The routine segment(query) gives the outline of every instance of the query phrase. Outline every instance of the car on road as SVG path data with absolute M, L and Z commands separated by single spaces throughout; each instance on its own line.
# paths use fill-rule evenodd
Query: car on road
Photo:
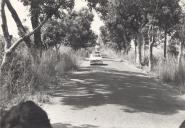
M 89 57 L 90 63 L 90 65 L 103 64 L 102 56 L 101 56 L 100 52 L 95 52 L 91 54 L 90 55 L 90 59 Z

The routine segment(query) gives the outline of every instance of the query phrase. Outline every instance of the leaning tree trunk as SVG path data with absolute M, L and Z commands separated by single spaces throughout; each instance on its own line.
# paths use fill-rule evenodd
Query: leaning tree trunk
M 1 70 L 7 69 L 2 67 L 10 67 L 5 65 L 11 64 L 10 63 L 12 59 L 10 58 L 13 57 L 13 53 L 17 47 L 21 42 L 25 41 L 25 42 L 28 47 L 29 51 L 33 56 L 34 60 L 37 60 L 38 56 L 37 58 L 38 55 L 35 49 L 35 47 L 31 47 L 31 43 L 30 36 L 34 34 L 41 29 L 41 28 L 53 15 L 60 7 L 62 4 L 62 2 L 59 3 L 56 8 L 53 12 L 53 13 L 47 15 L 45 19 L 33 29 L 33 31 L 29 33 L 26 33 L 26 32 L 16 12 L 9 1 L 10 0 L 2 0 L 0 1 L 1 7 L 1 13 L 2 25 L 2 29 L 5 40 L 4 51 L 4 55 L 3 60 L 1 66 Z M 12 15 L 12 17 L 14 20 L 20 33 L 21 33 L 20 36 L 21 36 L 19 40 L 12 44 L 11 45 L 11 40 L 12 36 L 9 35 L 7 23 L 5 11 L 4 6 L 5 8 L 5 4 L 6 4 L 9 10 Z M 36 1 L 38 0 L 34 0 Z
M 13 7 L 9 0 L 6 0 L 6 4 L 9 10 L 12 15 L 12 17 L 14 20 L 17 26 L 19 35 L 20 37 L 24 37 L 27 33 L 27 32 L 22 23 L 17 13 Z M 28 49 L 28 51 L 30 54 L 32 58 L 32 62 L 35 63 L 37 63 L 37 59 L 38 61 L 37 57 L 38 55 L 36 51 L 35 52 L 35 48 L 34 46 L 31 42 L 31 41 L 30 37 L 26 37 L 28 38 L 24 38 L 24 40 L 23 40 L 25 43 Z
M 8 29 L 6 16 L 5 11 L 5 4 L 6 0 L 2 0 L 1 3 L 1 11 L 2 25 L 2 29 L 5 40 L 4 45 L 4 53 L 3 58 L 0 69 L 0 90 L 2 90 L 4 91 L 0 93 L 4 93 L 0 95 L 4 97 L 2 98 L 8 98 L 9 94 L 7 94 L 11 91 L 8 90 L 8 85 L 4 84 L 6 83 L 6 79 L 8 75 L 8 71 L 10 67 L 11 61 L 12 63 L 13 53 L 8 51 L 8 50 L 11 46 L 11 41 L 12 37 L 9 33 Z
M 3 80 L 1 78 L 3 78 L 7 73 L 10 67 L 12 60 L 14 54 L 13 54 L 16 49 L 21 42 L 25 41 L 29 49 L 29 43 L 27 43 L 31 40 L 29 39 L 31 35 L 35 34 L 38 30 L 40 30 L 43 25 L 47 22 L 49 18 L 51 18 L 53 14 L 57 11 L 62 4 L 62 2 L 58 4 L 55 10 L 51 14 L 47 15 L 45 19 L 39 24 L 36 27 L 32 32 L 28 33 L 25 32 L 24 27 L 23 27 L 21 22 L 16 12 L 12 6 L 11 5 L 9 1 L 10 0 L 1 0 L 0 2 L 1 8 L 0 13 L 1 11 L 2 29 L 5 40 L 4 45 L 4 54 L 0 69 L 0 81 L 0 85 L 3 85 Z M 23 33 L 22 34 L 20 39 L 14 43 L 12 45 L 11 41 L 12 37 L 9 33 L 8 29 L 6 16 L 5 11 L 5 4 L 6 4 L 18 28 L 19 32 Z M 32 46 L 31 51 L 33 54 L 33 56 L 38 56 L 33 47 Z
M 9 35 L 9 33 L 8 29 L 6 16 L 4 6 L 5 8 L 5 4 L 6 0 L 2 0 L 1 3 L 1 11 L 2 25 L 2 29 L 5 40 L 4 50 L 4 54 L 3 59 L 1 65 L 1 75 L 5 73 L 6 75 L 5 71 L 6 73 L 6 70 L 8 70 L 9 65 L 12 59 L 12 54 L 11 54 L 8 52 L 7 51 L 11 46 L 11 42 L 12 36 Z

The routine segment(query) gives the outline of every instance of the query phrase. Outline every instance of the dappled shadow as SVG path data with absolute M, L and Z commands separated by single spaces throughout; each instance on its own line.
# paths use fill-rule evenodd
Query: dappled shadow
M 87 125 L 78 126 L 74 126 L 70 124 L 64 124 L 58 123 L 56 124 L 52 124 L 52 127 L 55 128 L 99 128 L 97 126 Z
M 123 108 L 123 111 L 131 113 L 139 112 L 143 112 L 161 114 L 173 114 L 178 112 L 178 110 L 185 110 L 185 101 L 177 97 L 178 93 L 173 89 L 168 86 L 163 85 L 160 83 L 142 73 L 134 72 L 122 71 L 118 71 L 113 69 L 109 69 L 101 67 L 99 70 L 76 74 L 70 74 L 66 80 L 64 81 L 62 86 L 57 88 L 52 96 L 58 97 L 62 97 L 61 102 L 66 105 L 71 105 L 75 109 L 81 109 L 93 106 L 98 106 L 108 104 L 112 104 L 117 105 L 126 106 L 127 110 Z

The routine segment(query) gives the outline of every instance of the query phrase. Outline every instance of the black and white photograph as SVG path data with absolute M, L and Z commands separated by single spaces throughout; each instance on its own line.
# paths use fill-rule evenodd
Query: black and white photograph
M 0 0 L 0 128 L 185 128 L 185 0 Z

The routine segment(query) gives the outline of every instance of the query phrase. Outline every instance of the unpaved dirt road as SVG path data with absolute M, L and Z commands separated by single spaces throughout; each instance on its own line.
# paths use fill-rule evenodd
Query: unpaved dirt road
M 167 85 L 162 84 L 152 78 L 148 77 L 145 73 L 141 73 L 141 70 L 137 69 L 131 65 L 130 65 L 125 62 L 119 62 L 112 59 L 105 59 L 104 63 L 108 65 L 100 66 L 89 66 L 88 62 L 84 63 L 79 71 L 68 75 L 64 81 L 60 84 L 54 88 L 53 96 L 54 104 L 47 104 L 42 107 L 47 111 L 47 112 L 55 128 L 178 128 L 182 121 L 185 120 L 185 100 L 184 96 L 180 96 L 176 90 Z

